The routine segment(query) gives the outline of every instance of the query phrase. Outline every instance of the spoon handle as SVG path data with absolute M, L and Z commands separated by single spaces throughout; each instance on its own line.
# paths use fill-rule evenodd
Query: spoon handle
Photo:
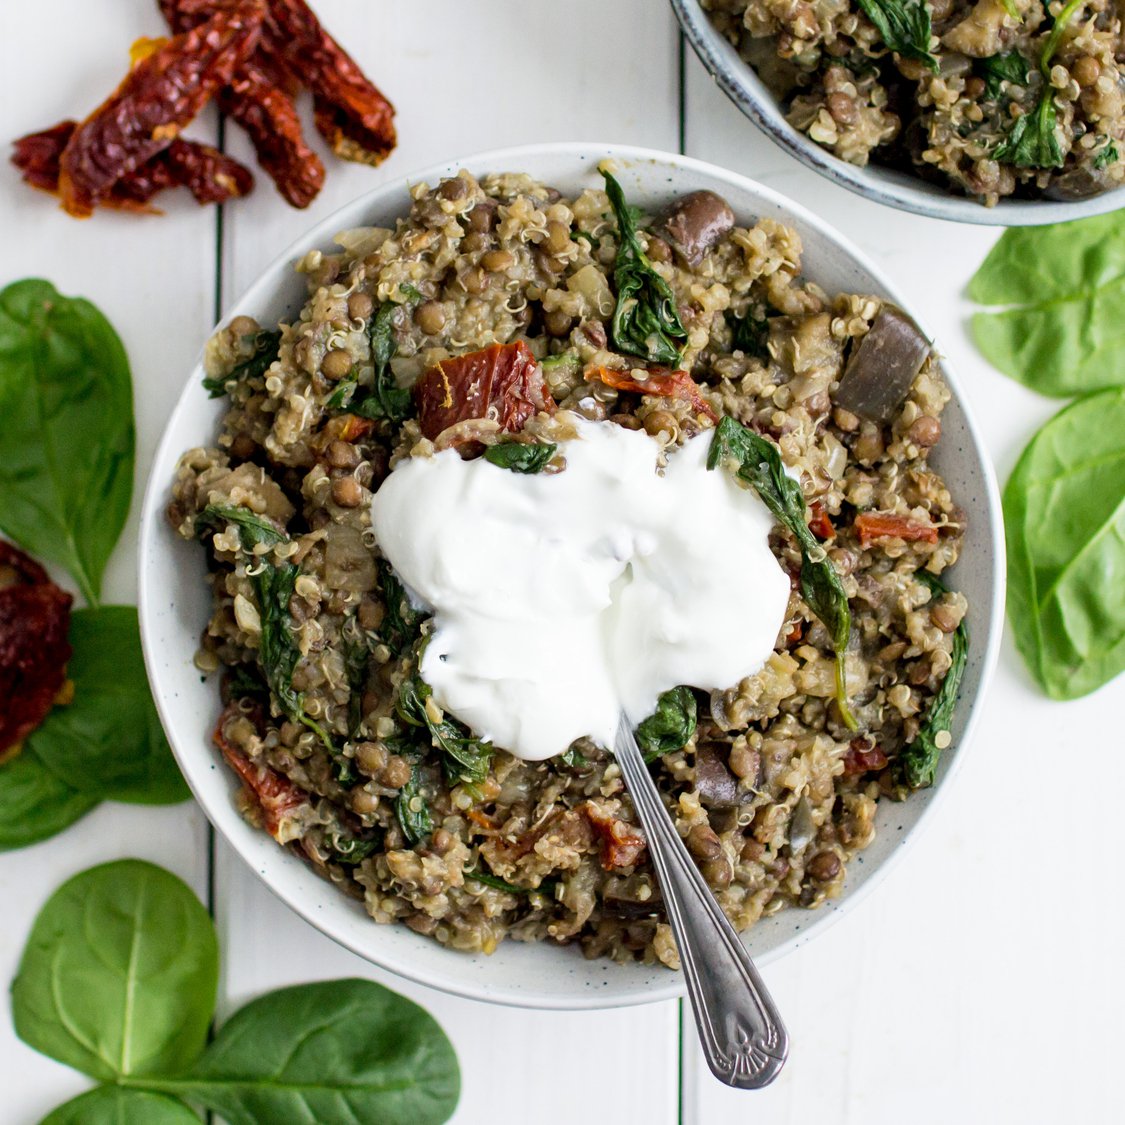
M 615 755 L 648 841 L 650 854 L 660 882 L 665 908 L 676 942 L 704 1053 L 711 1071 L 723 1082 L 738 1089 L 759 1089 L 771 1083 L 781 1071 L 788 1053 L 789 1038 L 778 1012 L 751 959 L 687 851 L 649 773 L 627 719 L 622 715 L 615 742 Z

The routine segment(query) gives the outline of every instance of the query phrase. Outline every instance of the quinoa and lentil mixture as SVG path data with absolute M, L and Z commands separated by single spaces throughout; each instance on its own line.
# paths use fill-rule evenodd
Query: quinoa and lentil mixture
M 713 21 L 779 99 L 791 124 L 844 161 L 863 166 L 871 161 L 909 171 L 990 206 L 1005 197 L 1077 200 L 1119 188 L 1125 181 L 1125 12 L 1119 0 L 879 0 L 701 0 Z
M 802 276 L 798 233 L 770 218 L 743 227 L 720 197 L 701 191 L 675 200 L 665 215 L 617 214 L 602 189 L 569 198 L 523 174 L 460 175 L 434 187 L 414 186 L 409 213 L 393 227 L 346 231 L 335 253 L 310 252 L 298 265 L 309 286 L 301 315 L 275 328 L 238 316 L 212 339 L 206 353 L 207 386 L 229 405 L 214 447 L 190 450 L 180 461 L 168 515 L 178 533 L 205 546 L 214 603 L 196 663 L 222 676 L 215 745 L 240 779 L 242 811 L 384 922 L 400 922 L 457 950 L 492 952 L 504 937 L 578 944 L 586 955 L 679 965 L 643 836 L 611 754 L 584 738 L 550 761 L 525 762 L 481 741 L 438 706 L 417 671 L 428 627 L 375 547 L 369 500 L 398 460 L 453 446 L 472 457 L 500 442 L 547 442 L 573 434 L 575 416 L 644 431 L 668 451 L 727 415 L 772 442 L 801 481 L 816 560 L 830 559 L 851 607 L 846 706 L 840 706 L 833 637 L 799 594 L 803 560 L 798 539 L 779 524 L 770 543 L 794 590 L 775 650 L 758 673 L 722 692 L 669 692 L 675 719 L 649 732 L 655 778 L 680 832 L 737 930 L 788 906 L 813 907 L 841 893 L 849 860 L 873 841 L 876 803 L 932 781 L 935 756 L 945 746 L 964 637 L 965 599 L 936 578 L 958 558 L 965 516 L 926 459 L 941 437 L 941 413 L 950 396 L 927 341 L 905 315 L 871 295 L 828 294 Z M 638 306 L 617 298 L 638 279 L 664 303 L 681 362 L 662 366 L 635 354 L 669 346 L 657 329 L 639 344 L 626 325 Z M 521 356 L 518 380 L 504 384 L 499 356 Z M 436 401 L 425 394 L 440 369 L 444 388 Z M 639 224 L 628 256 L 621 224 Z M 457 371 L 477 372 L 459 387 Z

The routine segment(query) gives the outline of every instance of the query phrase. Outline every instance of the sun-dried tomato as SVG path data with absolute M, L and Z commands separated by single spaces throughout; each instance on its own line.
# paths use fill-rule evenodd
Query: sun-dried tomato
M 844 758 L 844 771 L 846 775 L 857 775 L 883 769 L 888 765 L 888 758 L 880 746 L 874 743 L 874 740 L 867 736 L 861 736 L 852 740 Z
M 17 746 L 44 721 L 66 681 L 66 666 L 71 654 L 68 638 L 72 598 L 53 583 L 40 565 L 10 544 L 0 541 L 0 722 L 0 758 Z
M 265 36 L 267 48 L 314 94 L 314 119 L 317 128 L 336 154 L 345 159 L 375 165 L 388 156 L 395 146 L 394 108 L 382 93 L 369 81 L 355 62 L 323 28 L 304 0 L 270 0 Z
M 834 538 L 835 530 L 832 520 L 819 501 L 815 501 L 810 506 L 809 528 L 817 538 L 823 541 Z
M 647 845 L 645 839 L 628 823 L 612 816 L 590 802 L 586 802 L 581 808 L 598 838 L 601 846 L 601 860 L 603 868 L 607 871 L 636 865 Z
M 451 425 L 470 419 L 483 419 L 496 422 L 504 432 L 518 432 L 530 418 L 540 411 L 554 412 L 555 404 L 551 398 L 539 364 L 523 341 L 503 345 L 495 344 L 476 352 L 442 361 L 425 372 L 415 386 L 421 431 L 426 438 L 434 439 Z
M 219 749 L 230 766 L 241 779 L 248 795 L 261 811 L 263 825 L 268 833 L 280 843 L 286 843 L 291 839 L 286 824 L 299 809 L 310 804 L 309 796 L 291 781 L 264 764 L 253 763 L 242 750 L 232 744 L 224 733 L 227 722 L 243 714 L 235 704 L 229 704 L 222 713 L 212 736 L 214 745 Z
M 235 7 L 221 11 L 196 29 L 175 37 L 136 64 L 112 96 L 78 127 L 61 156 L 59 190 L 65 210 L 78 217 L 89 216 L 98 202 L 110 195 L 114 184 L 167 148 L 217 91 L 226 86 L 259 42 L 264 14 L 263 0 L 241 0 Z
M 866 547 L 878 540 L 890 538 L 899 538 L 905 541 L 919 541 L 936 544 L 938 537 L 938 529 L 929 522 L 895 514 L 874 512 L 864 512 L 855 517 L 854 526 L 862 547 Z
M 586 371 L 586 379 L 595 379 L 615 389 L 677 399 L 688 402 L 697 413 L 702 414 L 715 423 L 718 419 L 713 408 L 703 395 L 701 389 L 687 371 L 662 368 L 649 369 L 643 378 L 635 378 L 633 373 L 599 366 Z
M 159 191 L 185 185 L 201 204 L 219 202 L 247 194 L 253 187 L 253 176 L 242 164 L 207 145 L 177 137 L 166 149 L 116 182 L 108 195 L 99 202 L 101 206 L 122 210 L 155 211 L 147 205 Z M 22 138 L 16 142 L 12 161 L 21 171 L 26 182 L 37 188 L 54 193 L 58 191 L 61 155 L 77 126 L 74 121 L 65 121 L 50 129 Z
M 219 109 L 245 129 L 253 144 L 261 167 L 274 181 L 283 197 L 294 207 L 306 208 L 321 190 L 325 177 L 324 165 L 315 152 L 307 145 L 292 94 L 296 84 L 292 76 L 259 48 L 234 75 L 229 85 L 218 96 Z M 223 6 L 220 0 L 160 0 L 160 8 L 173 31 L 183 34 L 214 16 Z

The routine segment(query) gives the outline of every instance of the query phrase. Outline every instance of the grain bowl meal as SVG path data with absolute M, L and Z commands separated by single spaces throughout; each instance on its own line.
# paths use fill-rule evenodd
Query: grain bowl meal
M 227 406 L 214 446 L 181 457 L 167 514 L 176 531 L 206 549 L 214 607 L 195 660 L 202 671 L 221 674 L 214 745 L 239 779 L 243 813 L 366 907 L 376 922 L 400 922 L 457 950 L 491 952 L 504 937 L 579 945 L 587 956 L 679 964 L 644 838 L 608 746 L 620 709 L 629 716 L 675 824 L 737 930 L 788 906 L 814 907 L 842 892 L 848 861 L 873 841 L 876 805 L 932 783 L 948 733 L 967 646 L 966 600 L 940 578 L 961 550 L 965 515 L 929 463 L 949 394 L 928 340 L 901 310 L 870 295 L 830 294 L 803 278 L 798 233 L 768 217 L 744 227 L 717 194 L 693 191 L 652 216 L 632 208 L 609 168 L 604 185 L 569 198 L 524 174 L 460 175 L 412 189 L 410 211 L 391 228 L 352 229 L 300 261 L 309 297 L 298 317 L 276 326 L 237 316 L 207 346 L 206 387 Z
M 1125 15 L 1117 0 L 830 0 L 700 0 L 713 21 L 781 103 L 790 124 L 841 159 L 862 166 L 871 161 L 913 173 L 991 206 L 1006 197 L 1081 201 L 1125 184 Z

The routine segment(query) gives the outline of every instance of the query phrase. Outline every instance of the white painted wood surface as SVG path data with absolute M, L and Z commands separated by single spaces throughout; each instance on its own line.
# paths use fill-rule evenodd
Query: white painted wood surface
M 95 862 L 134 855 L 162 863 L 206 895 L 210 881 L 224 954 L 222 1015 L 264 988 L 349 973 L 378 979 L 424 1003 L 443 1023 L 458 1049 L 465 1077 L 458 1125 L 571 1122 L 593 1114 L 633 1125 L 754 1125 L 1107 1122 L 1125 1119 L 1117 1065 L 1125 994 L 1117 822 L 1125 778 L 1121 682 L 1074 705 L 1050 704 L 1036 693 L 1008 643 L 973 751 L 948 800 L 906 860 L 855 913 L 767 973 L 795 1042 L 789 1067 L 775 1086 L 760 1095 L 730 1094 L 708 1075 L 686 1026 L 675 1003 L 601 1014 L 528 1013 L 459 1000 L 386 976 L 330 943 L 278 903 L 224 846 L 209 855 L 206 821 L 192 806 L 160 811 L 106 805 L 58 839 L 0 858 L 0 980 L 10 979 L 35 911 L 62 879 Z M 1032 430 L 1056 408 L 988 369 L 965 336 L 962 289 L 997 232 L 939 223 L 874 207 L 814 176 L 755 133 L 687 53 L 681 91 L 678 32 L 662 0 L 474 0 L 313 0 L 316 9 L 397 104 L 401 147 L 378 171 L 330 162 L 327 190 L 306 214 L 288 210 L 263 176 L 255 196 L 217 214 L 176 198 L 160 220 L 104 215 L 80 225 L 0 171 L 1 284 L 34 274 L 95 300 L 120 330 L 134 365 L 139 429 L 138 490 L 163 421 L 213 319 L 216 302 L 228 303 L 302 230 L 377 182 L 461 153 L 542 140 L 597 139 L 665 148 L 685 151 L 761 179 L 824 215 L 878 260 L 916 303 L 960 374 L 1003 480 Z M 6 140 L 92 107 L 119 78 L 131 40 L 162 31 L 154 3 L 125 0 L 6 0 L 0 13 L 0 138 Z M 85 1080 L 17 1043 L 6 1010 L 0 1017 L 0 1125 L 29 1125 L 82 1086 Z M 110 567 L 106 595 L 125 601 L 135 595 L 132 522 Z M 227 148 L 244 156 L 245 140 L 231 127 Z M 211 139 L 217 125 L 208 117 L 191 134 Z

